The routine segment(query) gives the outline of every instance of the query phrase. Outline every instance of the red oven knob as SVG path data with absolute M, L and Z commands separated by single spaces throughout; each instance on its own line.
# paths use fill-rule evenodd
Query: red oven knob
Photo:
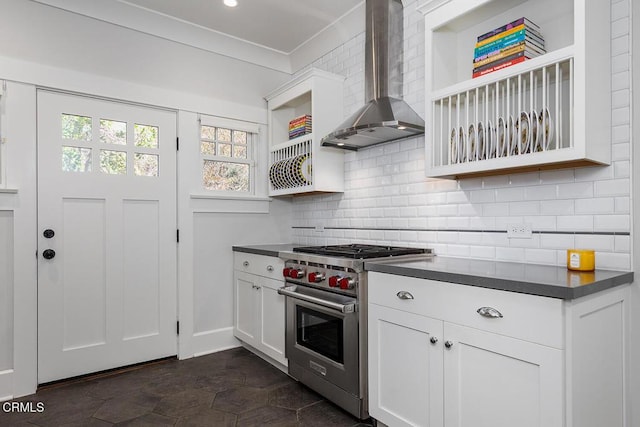
M 342 278 L 339 280 L 339 284 L 340 288 L 344 290 L 353 288 L 355 283 L 354 279 L 353 279 L 349 277 L 344 277 L 346 278 Z
M 283 276 L 285 277 L 289 277 L 290 275 L 290 273 L 292 269 L 287 267 L 283 269 Z
M 340 284 L 338 283 L 341 278 L 340 276 L 332 276 L 328 278 L 328 283 L 330 287 L 336 287 Z
M 289 277 L 295 279 L 299 279 L 303 277 L 304 277 L 304 271 L 300 269 L 291 269 L 289 273 Z
M 325 274 L 320 272 L 313 272 L 308 274 L 308 281 L 312 283 L 317 283 L 322 282 L 325 278 Z

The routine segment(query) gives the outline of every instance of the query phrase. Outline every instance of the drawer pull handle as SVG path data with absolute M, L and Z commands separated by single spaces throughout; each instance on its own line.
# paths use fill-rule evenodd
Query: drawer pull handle
M 477 313 L 484 317 L 491 318 L 503 318 L 503 316 L 499 311 L 494 308 L 490 307 L 482 307 L 477 310 Z
M 433 335 L 430 339 L 431 344 L 436 344 L 438 342 L 438 338 L 434 336 Z
M 451 347 L 452 347 L 454 343 L 451 341 L 447 340 L 444 345 L 447 349 L 451 349 Z
M 248 267 L 249 266 L 249 262 L 248 261 L 244 261 L 243 264 L 244 267 Z
M 400 291 L 396 294 L 399 299 L 408 300 L 413 300 L 414 298 L 412 294 L 406 291 Z
M 274 269 L 275 268 L 271 265 L 269 265 L 266 267 L 267 271 L 272 272 Z

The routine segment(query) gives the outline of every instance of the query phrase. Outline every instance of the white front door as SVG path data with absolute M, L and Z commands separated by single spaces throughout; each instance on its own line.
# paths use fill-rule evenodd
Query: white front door
M 40 90 L 37 97 L 38 149 L 38 266 L 38 382 L 42 383 L 177 354 L 176 145 L 176 115 L 172 112 L 139 106 Z

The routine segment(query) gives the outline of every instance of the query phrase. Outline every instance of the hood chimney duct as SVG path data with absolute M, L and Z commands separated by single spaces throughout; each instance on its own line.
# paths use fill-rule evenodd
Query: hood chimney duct
M 322 145 L 354 150 L 364 147 L 408 137 L 424 133 L 424 122 L 402 98 L 403 84 L 403 6 L 401 0 L 366 0 L 365 79 L 365 105 L 349 118 L 333 132 L 322 139 Z

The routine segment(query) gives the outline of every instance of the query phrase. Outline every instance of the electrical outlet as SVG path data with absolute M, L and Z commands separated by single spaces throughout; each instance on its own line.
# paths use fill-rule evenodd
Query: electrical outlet
M 316 225 L 315 228 L 315 232 L 324 232 L 324 226 L 322 225 Z
M 517 238 L 528 239 L 532 238 L 532 231 L 531 224 L 525 223 L 521 223 L 517 224 L 511 224 L 507 225 L 507 238 Z

